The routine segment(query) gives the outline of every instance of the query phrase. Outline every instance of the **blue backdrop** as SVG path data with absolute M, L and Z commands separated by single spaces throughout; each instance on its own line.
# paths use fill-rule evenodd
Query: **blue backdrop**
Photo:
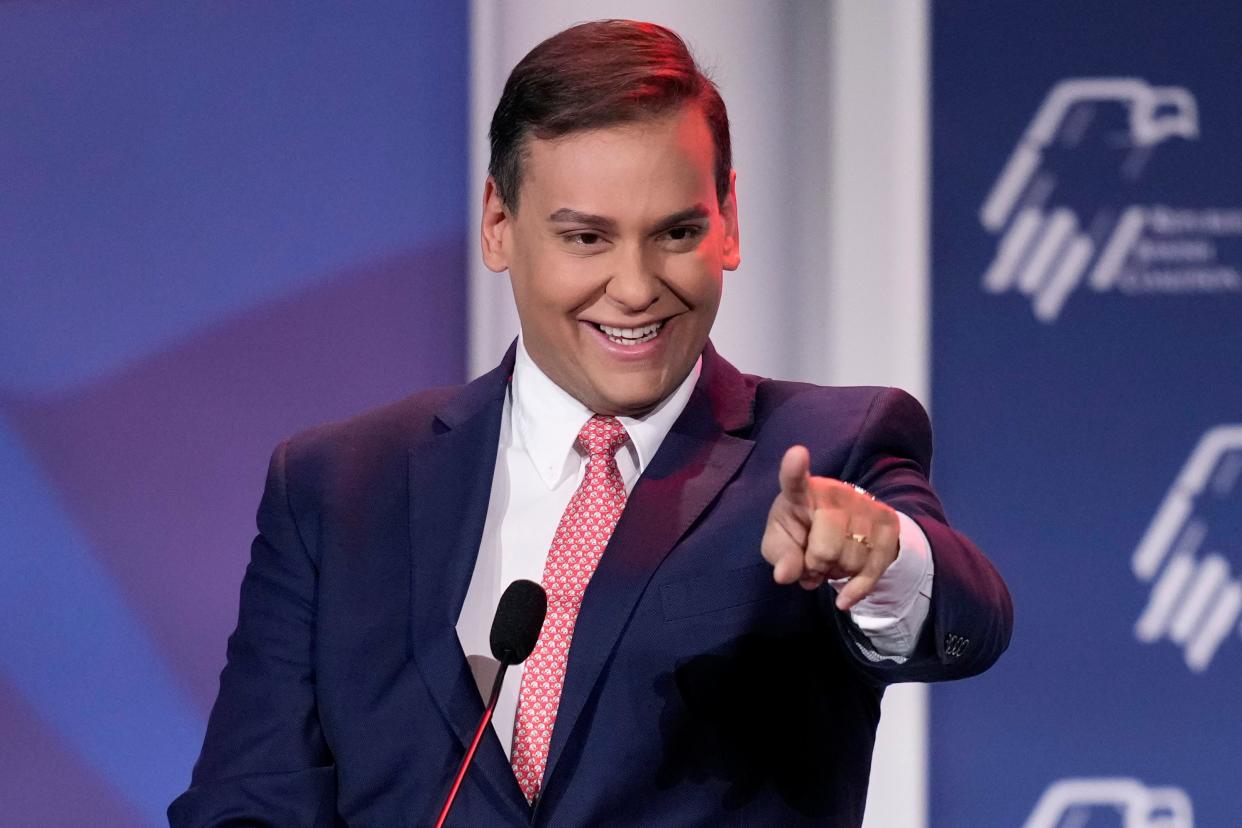
M 1102 826 L 1158 824 L 1238 825 L 1237 760 L 1242 754 L 1240 611 L 1242 556 L 1242 190 L 1241 7 L 1231 4 L 1054 1 L 1035 4 L 936 3 L 933 7 L 933 404 L 938 432 L 937 482 L 957 521 L 997 562 L 1013 590 L 1017 618 L 1011 653 L 979 680 L 932 689 L 932 825 Z
M 464 379 L 467 169 L 468 5 L 424 2 L 371 2 L 360 5 L 301 1 L 252 4 L 13 2 L 0 4 L 0 526 L 0 720 L 0 793 L 6 824 L 121 826 L 161 823 L 167 802 L 187 785 L 224 658 L 269 452 L 279 439 L 314 422 L 341 417 L 425 387 Z
M 167 802 L 186 785 L 231 629 L 268 451 L 290 431 L 464 376 L 467 217 L 468 5 L 411 2 L 212 4 L 0 2 L 0 515 L 0 800 L 14 825 L 158 825 Z M 1017 628 L 1011 653 L 980 680 L 933 688 L 931 773 L 933 825 L 1119 826 L 1123 810 L 1173 825 L 1236 825 L 1242 596 L 1242 332 L 1242 110 L 1235 87 L 1242 65 L 1242 12 L 1229 5 L 1049 1 L 1034 5 L 938 3 L 933 6 L 933 400 L 940 457 L 934 475 L 955 520 L 998 562 L 1016 596 Z

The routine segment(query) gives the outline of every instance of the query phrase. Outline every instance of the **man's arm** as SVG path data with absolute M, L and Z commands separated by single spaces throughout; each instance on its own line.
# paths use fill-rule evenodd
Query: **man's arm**
M 203 750 L 193 772 L 192 786 L 172 803 L 168 813 L 171 827 L 252 824 L 331 826 L 335 823 L 335 769 L 320 727 L 315 700 L 313 656 L 317 576 L 317 564 L 299 534 L 290 505 L 286 484 L 287 443 L 274 451 L 258 516 L 258 532 L 242 585 L 238 626 L 229 641 L 227 664 L 221 676 L 220 690 L 211 714 Z
M 763 543 L 763 556 L 774 565 L 774 578 L 785 583 L 799 582 L 806 589 L 820 589 L 825 609 L 836 617 L 860 668 L 877 682 L 944 680 L 972 675 L 989 667 L 1007 647 L 1012 626 L 1012 606 L 1007 589 L 992 565 L 972 543 L 948 526 L 941 506 L 927 479 L 931 460 L 931 428 L 923 409 L 909 394 L 889 388 L 876 395 L 840 476 L 848 482 L 812 475 L 806 450 L 796 446 L 787 453 L 780 471 L 782 490 L 773 505 Z M 930 605 L 917 645 L 909 656 L 887 656 L 876 650 L 846 612 L 874 592 L 897 555 L 901 524 L 898 511 L 916 522 L 928 541 L 935 566 Z M 838 592 L 820 588 L 825 579 L 850 579 Z

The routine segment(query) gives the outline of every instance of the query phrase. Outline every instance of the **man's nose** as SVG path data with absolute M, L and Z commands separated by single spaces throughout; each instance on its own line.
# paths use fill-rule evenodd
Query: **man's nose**
M 640 312 L 650 307 L 658 300 L 663 288 L 657 265 L 639 249 L 628 253 L 609 279 L 606 291 L 608 297 L 629 312 Z

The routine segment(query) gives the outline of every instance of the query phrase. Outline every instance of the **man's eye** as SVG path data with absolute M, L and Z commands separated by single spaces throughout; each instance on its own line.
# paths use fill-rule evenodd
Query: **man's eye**
M 590 232 L 579 232 L 575 233 L 567 234 L 564 238 L 572 244 L 579 246 L 596 246 L 603 240 L 599 234 Z

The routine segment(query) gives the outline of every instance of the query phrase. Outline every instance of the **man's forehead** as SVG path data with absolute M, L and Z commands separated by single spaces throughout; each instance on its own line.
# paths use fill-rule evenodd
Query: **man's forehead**
M 663 117 L 624 122 L 610 126 L 577 131 L 553 138 L 530 137 L 523 153 L 523 200 L 529 196 L 541 203 L 541 218 L 563 207 L 581 211 L 598 212 L 598 205 L 588 204 L 596 197 L 612 200 L 613 195 L 626 201 L 621 207 L 639 207 L 645 201 L 676 202 L 647 205 L 666 212 L 690 208 L 702 200 L 702 193 L 715 191 L 714 147 L 704 118 L 681 118 L 682 113 L 675 112 Z

